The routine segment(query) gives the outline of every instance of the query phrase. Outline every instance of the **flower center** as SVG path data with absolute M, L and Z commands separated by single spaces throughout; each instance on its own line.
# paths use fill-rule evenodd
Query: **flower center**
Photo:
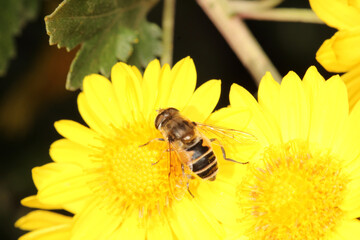
M 295 140 L 281 146 L 271 147 L 265 151 L 263 158 L 263 165 L 250 171 L 250 175 L 239 188 L 238 195 L 240 200 L 239 203 L 248 213 L 253 223 L 252 230 L 250 233 L 251 239 L 319 239 L 323 238 L 329 230 L 332 230 L 341 217 L 343 212 L 338 207 L 342 201 L 347 179 L 341 171 L 340 165 L 336 159 L 327 153 L 315 151 L 310 151 L 309 146 L 303 142 Z
M 172 154 L 172 158 L 176 157 L 174 153 L 167 151 L 167 144 L 163 141 L 154 140 L 148 143 L 149 139 L 147 137 L 152 135 L 150 130 L 144 130 L 138 133 L 126 131 L 117 133 L 115 137 L 107 139 L 103 139 L 104 146 L 94 158 L 94 162 L 99 166 L 91 171 L 96 175 L 95 181 L 90 185 L 94 189 L 102 204 L 105 204 L 110 210 L 112 214 L 117 214 L 130 209 L 139 210 L 139 217 L 148 217 L 155 213 L 162 214 L 163 210 L 170 206 L 174 198 L 173 196 L 175 191 L 186 191 L 186 189 L 171 189 L 170 176 L 175 183 L 183 174 L 178 170 L 169 175 L 169 154 Z M 179 160 L 173 159 L 175 163 L 180 164 Z

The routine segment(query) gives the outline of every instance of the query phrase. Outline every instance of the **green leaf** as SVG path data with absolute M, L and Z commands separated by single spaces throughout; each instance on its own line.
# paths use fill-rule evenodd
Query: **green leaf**
M 57 44 L 58 48 L 65 47 L 69 51 L 81 43 L 81 47 L 72 63 L 67 79 L 67 88 L 73 90 L 81 87 L 83 79 L 86 75 L 99 72 L 108 77 L 112 67 L 118 60 L 127 61 L 132 54 L 135 54 L 132 58 L 138 67 L 143 67 L 160 52 L 159 33 L 159 27 L 146 21 L 146 16 L 148 12 L 159 0 L 94 0 L 90 1 L 82 0 L 64 0 L 53 13 L 45 18 L 47 32 L 50 37 L 50 44 Z M 156 44 L 156 49 L 148 49 L 155 46 Z
M 8 65 L 8 61 L 15 56 L 16 52 L 15 47 L 15 37 L 20 31 L 27 21 L 33 19 L 37 15 L 39 4 L 39 0 L 2 0 L 0 10 L 0 76 L 3 76 L 6 72 Z
M 141 23 L 140 29 L 138 43 L 134 45 L 134 51 L 130 58 L 129 57 L 128 63 L 138 66 L 146 66 L 150 61 L 154 59 L 154 56 L 159 56 L 162 51 L 162 42 L 160 41 L 161 33 L 161 29 L 155 24 L 147 22 Z

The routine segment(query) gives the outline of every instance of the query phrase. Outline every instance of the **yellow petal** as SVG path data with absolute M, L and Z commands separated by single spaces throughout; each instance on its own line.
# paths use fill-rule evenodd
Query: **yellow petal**
M 246 131 L 254 135 L 262 145 L 276 144 L 281 142 L 279 127 L 276 122 L 269 118 L 269 116 L 265 115 L 263 111 L 260 107 L 257 102 L 250 93 L 240 86 L 236 84 L 233 84 L 230 90 L 230 102 L 232 107 L 237 108 L 241 110 L 250 110 L 252 115 L 250 122 L 245 130 Z M 240 122 L 243 119 L 239 119 Z
M 360 200 L 359 202 L 360 196 L 360 178 L 356 178 L 358 179 L 352 179 L 346 186 L 345 192 L 344 195 L 344 199 L 340 207 L 343 210 L 350 211 L 355 210 L 360 208 Z
M 127 89 L 126 89 L 128 96 L 128 100 L 130 104 L 129 106 L 133 106 L 131 110 L 134 112 L 134 109 L 138 109 L 138 112 L 135 112 L 135 118 L 136 120 L 139 116 L 141 119 L 142 115 L 142 112 L 144 100 L 143 95 L 141 84 L 141 82 L 134 72 L 131 68 L 131 67 L 123 63 L 121 63 L 124 69 L 128 72 L 128 76 L 130 76 L 131 77 L 127 79 L 126 85 Z
M 341 76 L 342 79 L 345 83 L 348 91 L 349 105 L 350 109 L 353 109 L 355 105 L 360 99 L 360 64 L 358 64 L 355 66 L 346 73 Z
M 72 141 L 81 145 L 89 147 L 102 146 L 102 142 L 100 140 L 100 136 L 96 133 L 90 129 L 76 122 L 69 120 L 62 120 L 55 122 L 54 125 L 57 131 L 64 137 Z
M 119 227 L 123 219 L 121 215 L 114 214 L 108 209 L 100 208 L 98 202 L 94 201 L 88 204 L 88 205 L 80 214 L 76 215 L 75 220 L 74 226 L 72 231 L 72 235 L 73 239 L 89 239 L 87 240 L 95 239 L 110 239 L 110 236 L 114 233 L 115 229 Z M 120 239 L 132 239 L 124 237 L 125 235 Z
M 132 122 L 140 117 L 139 113 L 140 113 L 142 109 L 143 99 L 142 91 L 139 79 L 138 78 L 130 67 L 124 63 L 118 63 L 111 69 L 111 79 L 113 84 L 115 95 L 117 99 L 118 104 L 122 112 L 122 116 L 126 119 L 127 122 Z
M 360 128 L 359 124 L 360 120 L 360 103 L 354 107 L 353 111 L 351 111 L 350 115 L 346 121 L 344 128 L 339 134 L 339 136 L 335 139 L 335 143 L 332 149 L 336 156 L 339 156 L 346 167 L 344 170 L 349 174 L 351 178 L 360 177 L 360 158 L 359 160 L 360 152 L 359 144 Z
M 198 122 L 204 122 L 209 116 L 216 106 L 220 97 L 221 85 L 221 80 L 211 80 L 201 85 L 199 88 L 198 87 L 192 96 L 188 104 L 182 112 L 184 115 L 193 121 Z
M 323 85 L 325 82 L 325 80 L 318 71 L 315 66 L 311 66 L 307 70 L 303 79 L 303 83 L 304 89 L 308 98 L 309 106 L 313 106 L 315 100 L 318 96 L 319 90 Z
M 87 202 L 82 200 L 77 200 L 79 201 L 75 201 L 68 203 L 62 204 L 62 208 L 66 211 L 70 212 L 71 213 L 76 214 L 80 212 L 86 206 Z
M 111 125 L 109 124 L 105 124 L 103 120 L 101 120 L 101 116 L 98 116 L 90 106 L 87 100 L 86 99 L 85 95 L 83 92 L 78 95 L 78 108 L 80 113 L 82 117 L 89 127 L 99 134 L 104 136 L 108 136 L 112 131 Z
M 204 208 L 203 203 L 204 202 L 196 201 L 192 201 L 192 204 L 195 209 L 199 210 L 199 214 L 201 213 L 203 216 L 204 220 L 202 220 L 204 227 L 201 229 L 204 229 L 209 235 L 210 236 L 205 239 L 212 239 L 210 238 L 217 239 L 223 239 L 225 235 L 225 232 L 223 226 L 220 222 L 219 219 L 216 219 L 214 214 L 213 213 L 208 211 Z M 203 227 L 200 225 L 199 223 L 199 227 Z M 233 200 L 236 198 L 232 198 Z
M 206 120 L 206 124 L 216 128 L 217 127 L 224 128 L 224 134 L 221 134 L 215 130 L 212 130 L 205 126 L 199 126 L 199 130 L 208 138 L 217 140 L 212 145 L 215 153 L 219 160 L 224 157 L 219 145 L 222 145 L 226 153 L 226 157 L 242 162 L 248 162 L 259 149 L 259 145 L 257 143 L 256 132 L 252 132 L 251 127 L 251 123 L 253 115 L 249 109 L 245 110 L 239 109 L 232 107 L 226 107 L 228 108 L 223 108 L 215 112 Z M 235 169 L 232 162 L 229 170 Z M 225 170 L 220 168 L 219 175 Z M 225 161 L 225 164 L 230 162 Z M 230 128 L 230 131 L 226 130 Z M 237 134 L 235 136 L 231 134 Z
M 252 112 L 248 109 L 244 109 L 233 107 L 225 107 L 227 108 L 222 108 L 218 110 L 211 114 L 209 118 L 206 121 L 207 124 L 225 128 L 240 130 L 242 130 L 246 129 L 253 117 L 253 116 Z
M 259 86 L 258 95 L 258 101 L 261 106 L 264 110 L 265 111 L 272 116 L 275 121 L 279 124 L 280 122 L 280 86 L 273 78 L 270 72 L 267 72 L 263 78 L 262 78 Z
M 142 227 L 139 223 L 139 213 L 136 211 L 132 211 L 124 220 L 119 228 L 117 228 L 115 232 L 108 238 L 106 239 L 112 240 L 125 239 L 144 240 L 145 238 L 146 233 L 146 229 Z
M 233 84 L 231 87 L 229 95 L 229 100 L 232 107 L 238 108 L 242 109 L 240 108 L 258 108 L 258 104 L 254 97 L 245 89 L 242 87 L 236 84 Z
M 102 76 L 93 74 L 84 78 L 83 85 L 83 93 L 84 93 L 89 106 L 98 117 L 98 120 L 101 120 L 105 125 L 109 125 L 118 126 L 122 124 L 122 117 L 118 110 L 119 108 L 116 97 L 114 93 L 113 87 L 109 80 Z
M 171 70 L 169 65 L 168 64 L 164 64 L 164 66 L 162 68 L 160 73 L 159 88 L 158 92 L 159 92 L 155 107 L 155 109 L 170 107 L 167 104 L 169 97 L 171 92 L 172 86 L 174 79 L 171 78 Z M 181 60 L 180 62 L 183 61 L 185 60 Z
M 348 219 L 352 219 L 359 218 L 360 216 L 360 207 L 356 208 L 352 207 L 350 211 L 348 211 L 341 209 L 343 210 L 345 215 L 344 218 Z
M 35 185 L 37 189 L 40 189 L 47 185 L 47 181 L 54 175 L 61 172 L 66 170 L 68 166 L 71 167 L 71 165 L 69 164 L 48 163 L 40 167 L 36 167 L 32 169 L 32 177 Z
M 142 83 L 143 79 L 142 74 L 139 69 L 135 66 L 131 66 L 131 70 L 133 71 L 139 82 L 140 83 Z M 157 59 L 156 59 L 152 61 L 157 61 Z
M 342 29 L 348 29 L 359 26 L 360 22 L 360 9 L 356 6 L 349 4 L 350 1 L 334 0 L 330 1 L 326 0 L 310 0 L 311 7 L 320 19 L 321 19 L 328 25 L 335 28 Z
M 360 38 L 360 27 L 358 27 L 358 28 L 350 30 L 343 30 L 339 31 L 334 35 L 333 50 L 335 51 L 338 61 L 351 67 L 360 62 L 360 48 L 359 44 Z
M 349 6 L 351 6 L 359 10 L 360 8 L 360 1 L 358 0 L 348 0 L 347 2 Z
M 66 216 L 53 212 L 40 210 L 36 210 L 29 213 L 18 220 L 16 221 L 15 226 L 22 229 L 23 230 L 33 230 L 64 224 L 70 224 L 72 221 L 72 217 Z
M 67 224 L 61 224 L 63 225 L 59 225 L 41 229 L 29 232 L 20 237 L 19 240 L 59 240 L 70 239 L 71 237 L 71 225 Z
M 337 56 L 337 53 L 334 51 L 333 44 L 335 40 L 335 36 L 334 35 L 331 39 L 324 41 L 324 42 L 321 46 L 316 54 L 316 59 L 327 71 L 334 72 L 346 72 L 352 66 L 347 63 L 340 62 Z
M 32 208 L 50 209 L 60 209 L 63 208 L 59 205 L 53 205 L 45 204 L 39 201 L 36 195 L 34 195 L 25 198 L 21 200 L 21 204 L 24 206 Z
M 39 188 L 38 197 L 40 201 L 46 204 L 62 205 L 68 203 L 76 201 L 86 201 L 88 197 L 94 193 L 90 189 L 88 183 L 93 181 L 92 176 L 88 174 L 83 174 L 83 170 L 75 165 L 68 164 L 62 163 L 55 163 L 58 170 L 53 173 L 47 177 L 46 182 L 43 178 L 43 185 Z M 37 179 L 41 179 L 44 175 L 48 174 L 46 168 L 39 167 L 33 170 L 33 174 L 34 182 L 36 178 Z M 45 174 L 42 172 L 45 171 Z
M 236 199 L 235 192 L 236 194 L 236 185 L 234 184 L 222 181 L 222 177 L 218 176 L 215 182 L 200 184 L 196 191 L 196 195 L 194 200 L 203 207 L 205 211 L 213 214 L 221 223 L 226 224 L 235 224 L 237 220 L 239 208 L 236 201 L 233 200 Z
M 197 76 L 195 66 L 193 61 L 189 56 L 176 64 L 171 71 L 171 77 L 173 81 L 170 91 L 169 99 L 167 103 L 167 106 L 176 108 L 182 110 L 184 106 L 188 103 L 195 89 Z
M 43 166 L 34 168 L 32 172 L 34 182 L 37 189 L 42 190 L 53 183 L 57 181 L 59 176 L 70 169 L 76 168 L 75 169 L 79 170 L 78 166 L 73 164 L 65 163 L 49 163 Z M 23 200 L 24 205 L 31 207 L 37 207 L 47 209 L 63 208 L 68 211 L 73 213 L 77 213 L 83 208 L 84 204 L 83 198 L 72 202 L 69 202 L 65 204 L 45 203 L 39 199 L 38 194 L 35 199 L 30 197 Z
M 154 60 L 150 62 L 145 70 L 144 74 L 144 78 L 142 84 L 142 90 L 144 98 L 143 97 L 144 101 L 143 105 L 144 107 L 143 111 L 143 115 L 146 117 L 149 117 L 154 113 L 156 101 L 158 96 L 159 83 L 160 77 L 160 73 L 161 69 L 160 64 L 158 60 Z
M 193 204 L 193 202 L 186 198 L 177 203 L 173 205 L 172 212 L 171 216 L 169 216 L 169 222 L 174 232 L 178 239 L 222 239 L 224 233 L 217 227 L 213 225 L 218 223 L 209 222 L 210 219 L 205 215 L 206 213 L 197 206 Z
M 348 115 L 348 105 L 347 94 L 345 86 L 339 76 L 335 76 L 330 78 L 320 90 L 319 94 L 312 107 L 311 112 L 310 134 L 309 139 L 310 143 L 319 144 L 326 149 L 332 149 L 334 141 L 339 135 L 344 125 L 344 123 Z
M 154 214 L 148 222 L 148 225 L 146 231 L 146 239 L 149 240 L 155 240 L 164 239 L 169 240 L 173 239 L 173 234 L 171 229 L 167 221 L 167 219 L 165 219 L 160 215 Z
M 280 125 L 282 136 L 283 141 L 287 142 L 294 139 L 307 139 L 309 128 L 309 108 L 308 104 L 302 84 L 300 78 L 293 72 L 289 72 L 283 79 L 281 84 L 280 93 Z
M 50 155 L 52 159 L 56 162 L 61 163 L 70 163 L 83 167 L 89 167 L 91 166 L 93 162 L 92 161 L 91 154 L 94 154 L 92 150 L 88 148 L 73 142 L 67 139 L 60 139 L 51 144 L 50 151 Z
M 335 230 L 336 234 L 338 234 L 341 240 L 342 239 L 347 239 L 351 240 L 354 239 L 354 240 L 359 238 L 360 234 L 360 221 L 356 219 L 351 219 L 353 220 L 345 220 L 340 224 L 339 224 Z

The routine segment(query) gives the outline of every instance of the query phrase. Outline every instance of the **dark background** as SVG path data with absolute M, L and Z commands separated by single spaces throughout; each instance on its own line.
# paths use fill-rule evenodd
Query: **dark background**
M 60 1 L 49 1 L 42 1 L 38 18 L 27 25 L 16 39 L 17 45 L 17 55 L 11 62 L 7 75 L 0 79 L 0 144 L 1 148 L 0 189 L 0 239 L 16 239 L 23 233 L 19 230 L 14 228 L 14 222 L 30 210 L 20 205 L 20 200 L 25 197 L 36 193 L 31 176 L 31 168 L 51 162 L 48 152 L 50 144 L 61 137 L 54 131 L 53 122 L 60 119 L 70 119 L 83 123 L 77 110 L 76 99 L 78 92 L 70 92 L 65 90 L 65 81 L 70 63 L 76 51 L 68 53 L 63 49 L 59 50 L 56 46 L 49 46 L 43 18 L 52 12 Z M 258 88 L 249 74 L 210 21 L 195 1 L 177 0 L 174 47 L 174 63 L 188 55 L 193 58 L 197 68 L 198 80 L 199 85 L 210 79 L 222 79 L 222 94 L 218 107 L 228 106 L 228 92 L 232 83 L 237 83 L 243 86 L 255 95 Z M 252 21 L 246 21 L 249 27 L 279 71 L 283 76 L 292 69 L 302 77 L 309 66 L 315 65 L 325 77 L 331 76 L 315 61 L 315 53 L 325 39 L 330 38 L 335 31 L 324 25 L 316 24 Z M 162 2 L 153 9 L 149 16 L 149 20 L 161 24 Z M 308 1 L 288 0 L 280 6 L 285 7 L 294 7 L 309 8 Z

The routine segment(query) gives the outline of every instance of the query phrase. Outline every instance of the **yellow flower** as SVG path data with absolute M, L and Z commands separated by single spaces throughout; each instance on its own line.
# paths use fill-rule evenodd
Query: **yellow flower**
M 346 84 L 348 91 L 350 108 L 351 110 L 360 98 L 360 1 L 324 0 L 310 0 L 311 7 L 319 17 L 328 25 L 338 30 L 331 39 L 326 40 L 322 45 L 316 54 L 316 58 L 325 69 L 332 72 L 348 72 L 342 76 L 342 78 Z
M 41 210 L 36 210 L 31 212 L 25 216 L 21 218 L 16 222 L 15 226 L 19 227 L 24 230 L 31 231 L 19 238 L 23 240 L 32 239 L 40 240 L 57 239 L 70 239 L 71 234 L 71 230 L 73 222 L 73 217 L 66 216 L 53 212 Z
M 195 179 L 190 181 L 190 190 L 194 197 L 184 187 L 180 190 L 174 185 L 168 183 L 182 177 L 181 170 L 174 171 L 169 181 L 169 168 L 167 142 L 153 141 L 146 145 L 142 145 L 153 139 L 162 137 L 154 125 L 157 109 L 171 107 L 179 109 L 183 115 L 196 122 L 204 122 L 210 115 L 219 100 L 221 84 L 219 80 L 211 80 L 203 84 L 194 92 L 196 84 L 196 70 L 192 59 L 186 58 L 176 64 L 171 70 L 167 64 L 161 68 L 157 59 L 150 63 L 142 76 L 138 69 L 122 63 L 117 64 L 112 68 L 111 82 L 102 76 L 94 74 L 85 78 L 83 84 L 83 92 L 78 95 L 78 109 L 89 128 L 70 120 L 62 120 L 55 123 L 56 130 L 65 138 L 52 143 L 50 154 L 54 162 L 33 169 L 33 178 L 38 191 L 37 195 L 26 198 L 22 202 L 25 206 L 49 209 L 63 209 L 73 214 L 73 218 L 64 217 L 65 222 L 53 220 L 47 211 L 36 212 L 37 218 L 26 216 L 18 221 L 16 225 L 24 230 L 35 230 L 53 233 L 47 226 L 72 226 L 57 234 L 67 234 L 68 238 L 57 238 L 63 239 L 221 239 L 225 236 L 224 224 L 236 221 L 235 202 L 231 202 L 235 193 L 235 188 L 230 182 L 233 172 L 231 163 L 226 165 L 219 160 L 219 171 L 216 181 L 212 182 Z M 183 190 L 184 197 L 178 200 L 174 195 Z M 23 235 L 24 239 L 32 239 L 34 232 Z M 28 227 L 22 223 L 32 221 L 35 227 Z
M 250 161 L 248 170 L 244 176 L 238 176 L 243 179 L 237 188 L 237 200 L 241 213 L 238 218 L 238 224 L 232 230 L 232 237 L 238 239 L 240 235 L 246 239 L 272 239 L 276 240 L 289 239 L 359 239 L 360 233 L 360 223 L 356 218 L 360 216 L 360 103 L 349 113 L 346 87 L 338 75 L 325 81 L 314 67 L 310 67 L 302 81 L 293 71 L 284 77 L 280 86 L 269 73 L 264 76 L 259 87 L 258 102 L 244 89 L 237 85 L 233 85 L 230 92 L 231 107 L 235 109 L 250 108 L 253 117 L 246 128 L 258 138 L 260 150 Z

